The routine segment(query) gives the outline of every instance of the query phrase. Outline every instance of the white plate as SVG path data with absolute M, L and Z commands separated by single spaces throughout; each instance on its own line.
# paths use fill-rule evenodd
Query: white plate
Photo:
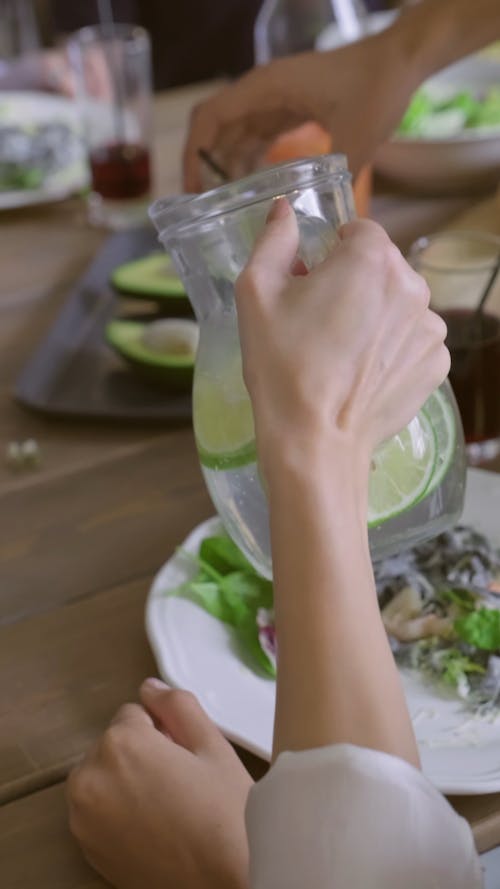
M 70 163 L 45 179 L 43 186 L 39 188 L 7 191 L 0 191 L 0 210 L 51 202 L 61 200 L 84 189 L 89 181 L 86 154 L 81 135 L 78 110 L 75 102 L 65 98 L 37 92 L 1 92 L 0 97 L 0 127 L 7 124 L 18 125 L 50 123 L 64 123 L 73 131 L 75 140 L 74 155 Z
M 180 553 L 176 553 L 163 567 L 154 580 L 146 606 L 146 628 L 161 674 L 171 685 L 188 689 L 195 693 L 206 710 L 228 738 L 269 761 L 271 752 L 275 689 L 275 681 L 257 676 L 238 656 L 231 630 L 195 604 L 180 598 L 166 596 L 165 592 L 176 587 L 194 573 L 193 564 Z M 403 680 L 419 746 L 425 775 L 443 792 L 453 794 L 473 794 L 500 792 L 500 719 L 496 724 L 471 719 L 458 700 L 442 697 L 414 676 L 404 675 Z M 463 521 L 474 526 L 500 545 L 500 475 L 469 469 L 465 511 Z M 197 527 L 182 545 L 189 553 L 197 553 L 201 539 L 221 529 L 220 521 L 215 517 Z
M 500 128 L 468 130 L 453 138 L 433 139 L 420 139 L 395 135 L 378 149 L 375 159 L 375 168 L 388 179 L 408 188 L 439 194 L 452 192 L 456 189 L 467 190 L 488 185 L 495 185 L 500 179 Z M 428 92 L 436 96 L 451 95 L 463 89 L 479 94 L 494 86 L 500 86 L 500 63 L 486 54 L 479 54 L 467 58 L 443 70 L 423 84 Z

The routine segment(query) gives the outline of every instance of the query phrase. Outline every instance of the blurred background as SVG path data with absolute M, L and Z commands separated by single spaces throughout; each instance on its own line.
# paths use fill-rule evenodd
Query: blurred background
M 113 0 L 111 5 L 115 21 L 138 23 L 147 29 L 152 39 L 154 89 L 158 90 L 221 76 L 235 76 L 250 68 L 254 61 L 254 26 L 258 13 L 266 3 L 260 0 L 184 0 L 181 4 L 170 0 Z M 4 63 L 41 48 L 53 48 L 60 45 L 66 35 L 84 26 L 94 24 L 99 20 L 98 0 L 28 0 L 0 0 L 0 58 Z M 314 6 L 326 25 L 331 18 L 330 0 L 289 0 L 287 5 L 292 14 L 308 11 Z M 377 12 L 400 4 L 381 0 L 357 0 L 346 5 Z M 26 86 L 26 77 L 18 82 L 21 87 Z

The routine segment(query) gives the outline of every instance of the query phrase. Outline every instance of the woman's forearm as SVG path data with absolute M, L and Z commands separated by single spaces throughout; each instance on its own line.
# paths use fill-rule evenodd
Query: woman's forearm
M 299 750 L 346 742 L 394 754 L 418 765 L 418 753 L 399 678 L 380 617 L 369 554 L 366 521 L 366 477 L 368 466 L 359 463 L 348 449 L 344 453 L 332 451 L 324 461 L 304 463 L 303 470 L 287 467 L 284 459 L 275 470 L 270 490 L 271 531 L 274 571 L 275 609 L 279 656 L 273 757 L 285 750 Z
M 442 68 L 487 45 L 500 37 L 500 0 L 477 0 L 473 3 L 468 0 L 422 0 L 404 11 L 391 29 L 392 35 L 391 39 L 395 48 L 399 49 L 400 61 L 413 68 L 416 73 L 416 79 L 420 82 Z

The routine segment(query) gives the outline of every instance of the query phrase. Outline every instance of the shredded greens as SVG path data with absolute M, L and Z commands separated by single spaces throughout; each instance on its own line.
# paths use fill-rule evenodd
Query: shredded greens
M 375 566 L 375 574 L 382 616 L 397 662 L 402 666 L 419 671 L 431 682 L 453 690 L 472 710 L 485 712 L 497 707 L 500 697 L 500 552 L 482 535 L 470 528 L 459 526 L 435 539 Z

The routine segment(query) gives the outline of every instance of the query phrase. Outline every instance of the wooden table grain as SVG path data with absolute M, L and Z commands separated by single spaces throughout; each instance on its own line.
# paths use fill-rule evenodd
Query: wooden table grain
M 213 512 L 199 469 L 190 428 L 164 429 L 49 419 L 23 409 L 12 400 L 12 385 L 37 343 L 51 325 L 69 289 L 102 245 L 107 234 L 87 226 L 83 201 L 76 199 L 59 204 L 3 213 L 0 218 L 0 446 L 33 437 L 39 443 L 43 457 L 37 471 L 14 471 L 0 461 L 0 883 L 3 889 L 96 889 L 105 885 L 82 860 L 67 830 L 63 782 L 71 765 L 79 759 L 123 701 L 136 699 L 139 682 L 156 671 L 144 632 L 143 610 L 151 579 L 190 529 Z M 157 194 L 178 192 L 180 187 L 180 153 L 190 107 L 212 88 L 208 85 L 173 91 L 156 98 L 155 168 Z M 410 201 L 394 194 L 375 201 L 375 211 L 404 248 L 419 233 L 441 226 L 471 203 L 467 199 Z M 484 825 L 500 808 L 499 800 L 490 796 L 481 800 L 481 847 L 491 846 L 491 837 Z M 252 756 L 241 754 L 257 777 L 266 767 Z

